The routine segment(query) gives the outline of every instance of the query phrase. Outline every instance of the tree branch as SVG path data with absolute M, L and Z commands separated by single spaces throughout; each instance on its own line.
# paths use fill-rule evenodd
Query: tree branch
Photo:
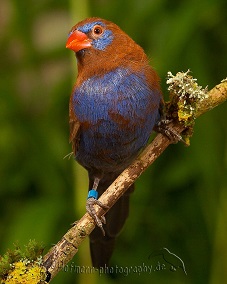
M 169 72 L 168 74 L 169 78 L 166 82 L 170 85 L 169 87 L 171 102 L 167 104 L 168 111 L 172 111 L 175 115 L 171 115 L 176 118 L 176 112 L 177 112 L 178 120 L 175 119 L 169 126 L 178 133 L 182 133 L 186 129 L 190 128 L 195 118 L 210 110 L 227 100 L 227 81 L 223 79 L 222 83 L 214 87 L 211 91 L 203 90 L 197 84 L 193 78 L 186 73 L 178 73 L 175 77 Z M 171 142 L 167 137 L 159 133 L 154 139 L 144 150 L 134 162 L 127 168 L 121 174 L 102 195 L 98 200 L 111 208 L 116 202 L 136 180 L 162 153 L 168 146 Z M 82 242 L 92 231 L 95 227 L 95 223 L 87 212 L 79 221 L 75 222 L 74 226 L 65 234 L 62 238 L 43 258 L 43 265 L 51 275 L 50 280 L 70 261 L 77 252 L 79 247 Z M 100 207 L 96 206 L 97 214 L 99 217 L 105 212 Z M 184 105 L 186 113 L 182 117 L 182 104 Z M 192 92 L 186 91 L 185 90 L 189 83 Z M 188 105 L 190 105 L 190 119 L 188 119 Z M 198 94 L 200 90 L 203 95 Z M 188 101 L 185 104 L 184 100 Z

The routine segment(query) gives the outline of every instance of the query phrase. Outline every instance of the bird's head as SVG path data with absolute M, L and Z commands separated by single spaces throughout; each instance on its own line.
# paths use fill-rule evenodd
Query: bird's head
M 148 60 L 142 48 L 138 45 L 124 32 L 115 24 L 109 21 L 99 18 L 88 18 L 75 25 L 71 30 L 68 36 L 66 47 L 74 51 L 79 61 L 78 64 L 80 70 L 80 66 L 92 68 L 94 64 L 97 71 L 104 68 L 104 65 L 110 69 L 121 64 L 121 65 L 130 63 L 138 63 Z
M 66 48 L 72 49 L 76 53 L 86 49 L 91 49 L 103 51 L 111 44 L 114 38 L 113 24 L 105 20 L 97 18 L 90 18 L 80 22 L 72 28 L 69 34 L 68 39 L 66 44 Z

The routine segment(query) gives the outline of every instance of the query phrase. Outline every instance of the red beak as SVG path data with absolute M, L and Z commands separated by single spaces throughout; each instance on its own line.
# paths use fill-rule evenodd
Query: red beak
M 86 48 L 91 47 L 91 41 L 87 36 L 86 34 L 77 30 L 76 30 L 71 33 L 71 34 L 68 38 L 66 45 L 66 48 L 70 49 L 76 52 L 80 51 L 81 50 Z

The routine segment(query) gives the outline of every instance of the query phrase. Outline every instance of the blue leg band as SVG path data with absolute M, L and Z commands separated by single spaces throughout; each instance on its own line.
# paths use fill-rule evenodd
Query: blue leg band
M 89 190 L 87 199 L 92 198 L 96 199 L 97 201 L 98 197 L 98 192 L 96 190 L 92 189 L 90 190 Z

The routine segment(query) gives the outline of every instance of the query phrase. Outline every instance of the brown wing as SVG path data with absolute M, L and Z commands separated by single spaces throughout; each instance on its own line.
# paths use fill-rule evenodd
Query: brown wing
M 72 149 L 75 155 L 78 148 L 80 137 L 80 123 L 75 115 L 73 111 L 72 104 L 71 100 L 70 99 L 69 110 L 69 117 L 70 135 L 69 142 L 72 143 Z

